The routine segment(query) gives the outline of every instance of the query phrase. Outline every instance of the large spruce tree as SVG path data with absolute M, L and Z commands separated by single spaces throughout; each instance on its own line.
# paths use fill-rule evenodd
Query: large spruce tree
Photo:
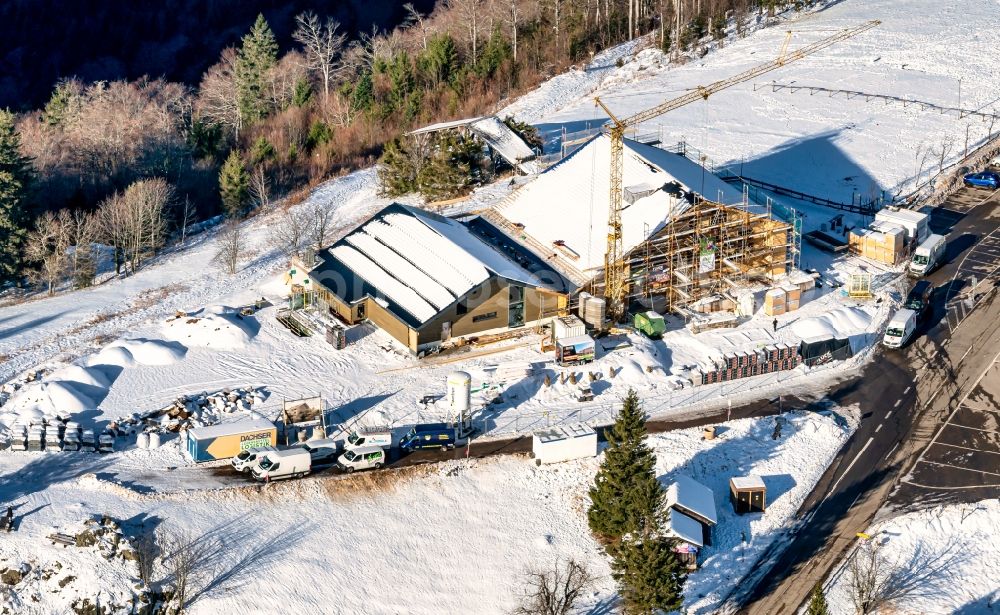
M 645 615 L 660 612 L 668 612 L 680 609 L 683 601 L 683 585 L 687 572 L 673 549 L 674 541 L 659 535 L 659 528 L 652 527 L 637 534 L 631 534 L 623 538 L 615 550 L 612 565 L 612 575 L 618 583 L 625 613 L 629 615 Z
M 623 535 L 644 531 L 647 527 L 654 526 L 662 504 L 663 490 L 655 474 L 655 456 L 644 441 L 646 436 L 645 417 L 635 390 L 629 390 L 614 424 L 607 432 L 608 446 L 590 494 L 592 503 L 588 511 L 588 520 L 591 531 L 608 544 L 615 544 Z
M 274 35 L 264 17 L 260 14 L 249 32 L 242 40 L 242 45 L 238 53 L 236 69 L 236 82 L 240 115 L 245 126 L 250 126 L 266 116 L 270 111 L 266 93 L 268 74 L 276 64 L 278 48 Z
M 220 171 L 219 180 L 221 200 L 227 217 L 234 219 L 242 217 L 249 199 L 249 177 L 238 151 L 234 149 L 229 154 Z
M 8 110 L 0 110 L 0 282 L 16 280 L 20 274 L 22 265 L 21 256 L 24 240 L 26 236 L 27 216 L 25 209 L 25 200 L 32 175 L 30 159 L 22 154 L 20 136 L 16 129 L 14 115 Z

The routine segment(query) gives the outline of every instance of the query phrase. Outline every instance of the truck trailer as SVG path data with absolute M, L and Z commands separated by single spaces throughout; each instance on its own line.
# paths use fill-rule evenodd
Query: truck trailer
M 238 421 L 191 429 L 187 433 L 187 450 L 192 459 L 196 462 L 214 461 L 234 457 L 243 450 L 268 446 L 275 446 L 277 441 L 277 430 L 274 424 L 264 419 L 246 419 Z

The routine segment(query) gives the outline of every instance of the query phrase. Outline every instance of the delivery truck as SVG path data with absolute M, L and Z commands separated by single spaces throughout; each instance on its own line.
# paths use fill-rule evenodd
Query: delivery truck
M 946 240 L 943 235 L 932 234 L 917 247 L 911 260 L 908 267 L 908 275 L 915 277 L 920 277 L 928 274 L 932 271 L 940 264 L 945 252 Z
M 253 468 L 251 474 L 258 481 L 267 482 L 284 479 L 303 477 L 311 471 L 311 455 L 308 451 L 300 447 L 294 447 L 289 449 L 269 452 L 263 456 Z
M 883 339 L 883 345 L 890 348 L 900 348 L 906 344 L 912 336 L 916 328 L 917 320 L 917 313 L 910 309 L 902 308 L 893 315 L 888 324 Z

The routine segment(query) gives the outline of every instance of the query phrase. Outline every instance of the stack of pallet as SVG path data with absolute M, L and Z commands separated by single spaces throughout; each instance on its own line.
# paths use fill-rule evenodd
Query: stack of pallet
M 903 258 L 905 251 L 906 230 L 893 224 L 884 222 L 874 222 L 870 228 L 852 231 L 849 235 L 849 247 L 851 252 L 873 261 L 888 265 L 895 265 Z
M 793 369 L 801 363 L 798 347 L 784 344 L 777 344 L 755 351 L 731 353 L 723 356 L 722 360 L 714 362 L 714 369 L 702 372 L 701 379 L 701 384 L 710 384 Z
M 764 301 L 764 313 L 770 316 L 777 316 L 786 313 L 786 293 L 784 289 L 780 288 L 773 288 L 766 291 Z

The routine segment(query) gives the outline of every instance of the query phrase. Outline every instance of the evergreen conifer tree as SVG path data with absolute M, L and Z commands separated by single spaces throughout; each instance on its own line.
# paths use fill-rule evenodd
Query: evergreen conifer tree
M 612 575 L 618 583 L 626 615 L 650 615 L 654 613 L 675 611 L 681 607 L 683 600 L 682 592 L 686 571 L 673 550 L 673 541 L 662 537 L 651 531 L 645 531 L 638 535 L 633 534 L 625 537 L 615 550 L 612 566 Z
M 16 129 L 14 114 L 7 110 L 0 110 L 0 282 L 16 280 L 21 271 L 22 263 L 21 258 L 22 248 L 26 233 L 27 218 L 24 203 L 33 174 L 30 165 L 30 158 L 22 155 L 20 136 Z
M 623 536 L 655 526 L 662 502 L 663 490 L 655 474 L 655 457 L 644 441 L 647 434 L 644 415 L 637 394 L 630 389 L 614 424 L 607 433 L 608 446 L 590 494 L 592 503 L 588 512 L 588 521 L 592 532 L 612 545 Z
M 417 187 L 417 171 L 413 163 L 412 156 L 400 138 L 396 138 L 386 144 L 377 169 L 381 195 L 393 197 L 400 196 L 415 191 Z
M 249 33 L 242 40 L 242 45 L 238 53 L 236 68 L 236 77 L 240 114 L 245 126 L 250 126 L 267 115 L 270 110 L 265 95 L 269 71 L 274 67 L 277 59 L 278 46 L 271 30 L 263 15 L 259 14 Z
M 239 218 L 243 214 L 249 198 L 249 179 L 248 175 L 238 151 L 234 149 L 227 158 L 220 171 L 219 181 L 222 204 L 227 216 L 232 219 Z
M 810 601 L 805 615 L 828 615 L 829 613 L 827 602 L 821 584 L 818 582 L 811 593 Z

